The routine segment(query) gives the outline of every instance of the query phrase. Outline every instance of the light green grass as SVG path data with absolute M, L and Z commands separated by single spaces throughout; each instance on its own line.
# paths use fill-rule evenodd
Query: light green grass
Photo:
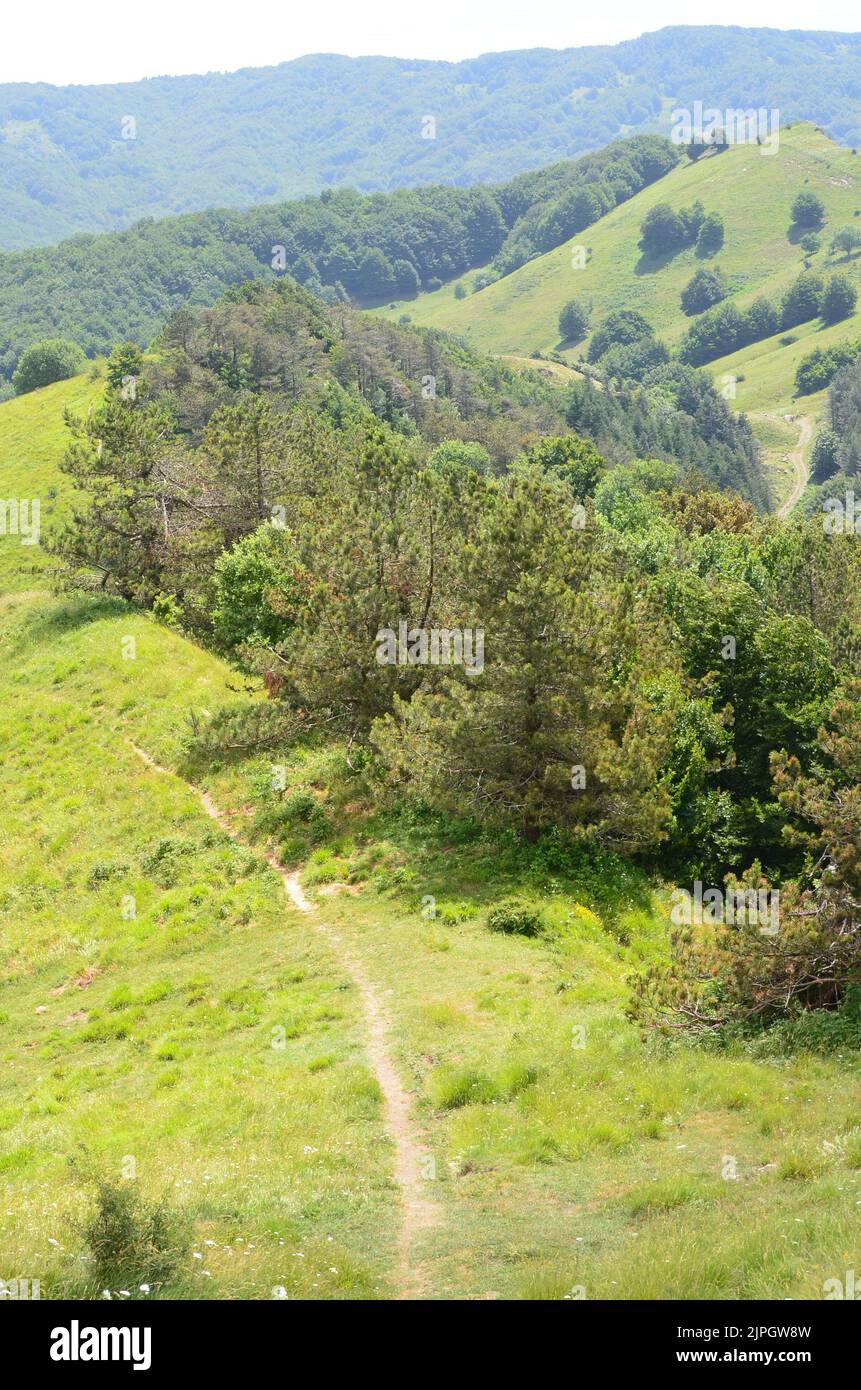
M 58 461 L 69 439 L 63 420 L 63 412 L 67 408 L 77 415 L 84 415 L 103 390 L 104 382 L 91 380 L 88 373 L 5 402 L 0 409 L 0 498 L 39 499 L 43 532 L 60 517 L 64 481 L 58 470 Z M 44 552 L 38 547 L 22 545 L 19 536 L 0 535 L 0 592 L 25 589 L 36 583 L 44 587 Z M 68 485 L 64 498 L 68 504 Z
M 855 221 L 861 206 L 861 155 L 837 145 L 810 125 L 798 124 L 782 132 L 778 153 L 763 157 L 755 147 L 737 146 L 716 157 L 685 164 L 613 211 L 565 245 L 530 262 L 480 292 L 456 300 L 453 281 L 435 292 L 381 311 L 393 319 L 407 312 L 415 323 L 459 333 L 474 347 L 496 354 L 526 355 L 560 349 L 572 363 L 587 350 L 588 338 L 572 348 L 559 342 L 558 315 L 564 303 L 573 296 L 593 302 L 593 329 L 612 311 L 627 308 L 642 312 L 669 346 L 676 347 L 691 321 L 680 309 L 680 293 L 696 269 L 704 264 L 721 266 L 739 306 L 744 307 L 761 294 L 776 301 L 803 269 L 803 252 L 787 237 L 792 199 L 801 188 L 818 193 L 826 207 L 827 219 L 813 267 L 820 272 L 843 271 L 861 287 L 861 258 L 831 257 L 827 247 L 836 228 Z M 813 323 L 791 331 L 800 341 L 782 348 L 778 338 L 754 345 L 708 367 L 719 387 L 727 374 L 743 375 L 734 404 L 740 410 L 790 410 L 798 361 L 814 348 L 861 336 L 861 308 L 854 316 L 823 332 Z M 691 248 L 665 262 L 644 262 L 638 244 L 643 217 L 654 204 L 668 201 L 676 210 L 698 199 L 725 219 L 726 245 L 716 257 L 701 262 Z M 571 246 L 586 245 L 591 256 L 585 269 L 571 269 Z M 802 409 L 819 411 L 822 397 L 803 399 Z M 471 290 L 472 271 L 460 279 Z
M 188 716 L 234 700 L 235 674 L 182 637 L 118 605 L 21 592 L 3 599 L 0 728 L 6 773 L 0 825 L 0 1017 L 0 1277 L 41 1278 L 44 1297 L 87 1290 L 88 1269 L 72 1223 L 84 1200 L 66 1162 L 82 1142 L 116 1179 L 129 1155 L 147 1195 L 167 1193 L 194 1220 L 194 1251 L 172 1291 L 185 1298 L 269 1298 L 280 1284 L 294 1297 L 384 1297 L 392 1294 L 397 1203 L 377 1087 L 367 1065 L 360 995 L 307 918 L 286 905 L 278 877 L 211 823 L 186 781 L 144 767 L 130 742 L 192 776 L 183 752 Z M 335 746 L 275 752 L 194 771 L 258 850 L 270 839 L 292 863 L 307 864 L 306 887 L 387 1002 L 394 1056 L 410 1091 L 439 1219 L 417 1244 L 428 1297 L 567 1298 L 582 1287 L 588 1298 L 820 1298 L 823 1281 L 857 1266 L 861 1167 L 861 1063 L 856 1053 L 766 1061 L 739 1054 L 651 1053 L 624 1017 L 628 972 L 666 950 L 666 891 L 633 873 L 615 883 L 539 866 L 507 844 L 375 810 L 375 790 Z M 515 895 L 541 909 L 548 930 L 532 940 L 489 932 L 486 915 L 493 902 Z M 293 792 L 309 791 L 320 812 L 312 823 L 290 811 Z M 23 434 L 49 465 L 49 447 L 34 419 Z M 273 792 L 272 762 L 287 766 L 287 792 Z M 272 1048 L 273 1028 L 283 1028 L 284 1049 Z
M 326 819 L 325 836 L 351 892 L 314 885 L 315 870 L 304 879 L 322 913 L 365 964 L 391 1006 L 399 1065 L 415 1095 L 425 1146 L 436 1162 L 430 1185 L 442 1217 L 419 1245 L 432 1290 L 440 1297 L 566 1297 L 578 1285 L 592 1298 L 818 1298 L 824 1280 L 854 1265 L 861 1186 L 858 1159 L 861 1062 L 856 1055 L 761 1061 L 744 1054 L 653 1053 L 624 1018 L 628 973 L 667 948 L 666 892 L 633 876 L 627 889 L 606 899 L 594 897 L 594 885 L 552 870 L 528 869 L 524 860 L 493 840 L 462 846 L 427 827 L 378 817 L 369 788 L 336 749 L 271 755 L 287 764 L 287 793 L 309 788 Z M 216 768 L 207 782 L 221 804 L 246 805 L 249 837 L 262 808 L 271 826 L 269 757 Z M 486 915 L 492 903 L 516 894 L 540 907 L 549 926 L 545 936 L 528 940 L 489 932 Z M 302 858 L 302 827 L 283 823 L 272 838 Z M 435 899 L 436 916 L 427 917 L 427 897 Z
M 140 1187 L 153 1196 L 165 1192 L 195 1219 L 195 1251 L 175 1292 L 188 1297 L 268 1298 L 280 1284 L 293 1296 L 374 1297 L 387 1292 L 395 1217 L 390 1146 L 381 1125 L 379 1089 L 364 1060 L 362 1015 L 356 991 L 304 919 L 288 907 L 277 875 L 215 828 L 185 783 L 147 769 L 129 745 L 130 736 L 167 746 L 190 701 L 198 707 L 223 688 L 226 671 L 192 645 L 144 620 L 85 603 L 63 606 L 24 599 L 7 605 L 3 629 L 0 737 L 7 762 L 0 846 L 0 918 L 4 947 L 0 1097 L 0 1265 L 3 1277 L 42 1278 L 44 1296 L 85 1287 L 87 1269 L 68 1220 L 82 1201 L 65 1161 L 82 1143 L 116 1180 L 128 1155 L 135 1159 Z M 136 660 L 123 660 L 122 644 L 131 635 L 137 640 Z

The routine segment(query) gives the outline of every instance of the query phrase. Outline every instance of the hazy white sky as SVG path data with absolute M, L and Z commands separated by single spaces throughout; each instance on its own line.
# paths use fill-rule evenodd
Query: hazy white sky
M 85 0 L 82 5 L 65 0 L 33 0 L 5 7 L 0 45 L 0 81 L 113 82 L 164 74 L 179 74 L 273 64 L 308 53 L 378 54 L 455 60 L 491 51 L 541 46 L 558 48 L 619 41 L 669 24 L 714 23 L 783 28 L 861 30 L 859 0 L 725 0 L 712 13 L 685 0 L 657 0 L 645 7 L 641 0 L 610 0 L 598 5 L 575 4 L 570 0 L 545 0 L 530 5 L 516 0 L 323 0 L 318 4 L 245 0 L 238 6 L 217 0 Z

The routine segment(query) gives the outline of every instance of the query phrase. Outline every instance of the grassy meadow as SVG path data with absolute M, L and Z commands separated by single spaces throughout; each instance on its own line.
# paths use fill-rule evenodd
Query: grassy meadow
M 855 1266 L 861 1194 L 861 1060 L 853 1046 L 828 1050 L 664 1050 L 644 1042 L 625 1017 L 628 974 L 666 950 L 669 888 L 611 859 L 590 865 L 551 845 L 534 850 L 383 802 L 372 768 L 323 743 L 209 762 L 189 749 L 189 716 L 247 698 L 242 677 L 180 635 L 115 602 L 49 594 L 45 576 L 22 568 L 18 538 L 2 537 L 0 737 L 6 754 L 0 849 L 0 1277 L 41 1279 L 43 1297 L 100 1296 L 80 1232 L 90 1195 L 69 1160 L 85 1150 L 104 1173 L 169 1201 L 191 1223 L 190 1249 L 163 1296 L 197 1298 L 384 1298 L 399 1295 L 396 1248 L 401 1211 L 384 1104 L 368 1058 L 369 1022 L 347 960 L 358 961 L 386 1007 L 392 1060 L 409 1094 L 432 1218 L 408 1252 L 426 1298 L 820 1298 L 823 1281 Z M 56 470 L 63 404 L 84 408 L 97 384 L 79 378 L 0 406 L 0 495 L 27 495 L 64 484 Z M 511 897 L 542 913 L 543 930 L 532 939 L 489 931 L 488 910 Z M 268 846 L 300 877 L 316 911 L 297 912 L 262 854 Z M 204 813 L 197 790 L 205 788 L 240 833 L 237 844 Z M 315 927 L 318 920 L 336 931 L 346 955 Z M 173 771 L 146 766 L 133 744 Z
M 820 251 L 811 258 L 811 268 L 821 273 L 844 272 L 861 288 L 861 258 L 828 251 L 834 231 L 861 218 L 861 154 L 838 145 L 812 125 L 796 124 L 781 131 L 778 152 L 768 156 L 749 146 L 734 146 L 718 156 L 681 164 L 676 170 L 621 205 L 571 241 L 539 257 L 475 294 L 472 271 L 434 292 L 393 304 L 381 311 L 394 320 L 407 313 L 415 323 L 461 334 L 474 348 L 518 357 L 558 351 L 571 364 L 587 352 L 590 334 L 577 344 L 560 342 L 557 316 L 570 297 L 592 303 L 592 329 L 615 310 L 632 309 L 642 313 L 670 348 L 677 347 L 691 321 L 681 309 L 680 294 L 698 267 L 717 266 L 724 272 L 733 300 L 743 309 L 761 295 L 777 301 L 802 271 L 805 262 L 796 231 L 789 235 L 792 200 L 801 189 L 818 193 L 827 210 Z M 861 306 L 852 317 L 825 329 L 815 321 L 755 344 L 708 365 L 718 390 L 734 378 L 734 407 L 749 412 L 767 458 L 780 471 L 785 448 L 773 449 L 769 442 L 769 416 L 821 415 L 827 392 L 796 398 L 793 385 L 799 361 L 814 349 L 861 337 Z M 698 200 L 725 220 L 726 234 L 723 250 L 704 261 L 690 247 L 669 258 L 647 259 L 639 250 L 640 226 L 650 207 L 667 201 L 676 212 Z M 572 247 L 585 245 L 589 258 L 584 268 L 572 268 Z M 790 427 L 787 442 L 793 448 L 799 431 Z M 459 284 L 467 291 L 466 298 L 456 298 Z

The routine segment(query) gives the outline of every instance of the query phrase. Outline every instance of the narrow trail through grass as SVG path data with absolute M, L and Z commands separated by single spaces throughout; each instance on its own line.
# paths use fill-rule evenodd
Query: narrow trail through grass
M 423 1270 L 411 1259 L 415 1238 L 433 1225 L 437 1217 L 437 1206 L 424 1194 L 421 1173 L 424 1154 L 413 1123 L 410 1095 L 403 1085 L 391 1055 L 389 1041 L 389 1021 L 378 991 L 360 959 L 349 949 L 340 935 L 324 922 L 315 917 L 314 925 L 337 956 L 341 966 L 352 979 L 361 997 L 366 1024 L 368 1061 L 382 1092 L 385 1124 L 394 1146 L 394 1176 L 401 1195 L 402 1213 L 397 1248 L 396 1286 L 401 1299 L 422 1298 L 426 1292 Z M 300 883 L 298 871 L 288 872 L 273 852 L 267 851 L 264 857 L 281 878 L 288 899 L 297 910 L 306 913 L 316 913 L 316 906 L 306 895 Z M 194 787 L 206 812 L 233 841 L 242 841 L 226 815 L 205 790 Z M 136 744 L 132 744 L 134 751 L 155 772 L 169 776 L 177 775 L 160 764 Z
M 808 479 L 808 472 L 805 460 L 805 452 L 810 442 L 813 431 L 813 419 L 808 415 L 798 416 L 799 438 L 796 447 L 789 453 L 789 460 L 793 468 L 793 481 L 791 491 L 779 509 L 778 516 L 782 519 L 788 516 L 800 498 L 807 485 Z

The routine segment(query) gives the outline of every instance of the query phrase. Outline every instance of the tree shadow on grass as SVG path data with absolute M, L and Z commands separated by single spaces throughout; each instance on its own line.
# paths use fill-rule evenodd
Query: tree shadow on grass
M 654 274 L 665 268 L 685 250 L 690 248 L 684 246 L 680 246 L 658 254 L 651 254 L 642 252 L 634 268 L 634 273 L 638 276 Z
M 129 605 L 119 598 L 104 596 L 95 597 L 83 595 L 71 597 L 49 610 L 30 613 L 17 629 L 10 634 L 14 645 L 39 643 L 72 633 L 94 623 L 115 618 L 131 612 Z M 15 636 L 20 640 L 14 643 Z

